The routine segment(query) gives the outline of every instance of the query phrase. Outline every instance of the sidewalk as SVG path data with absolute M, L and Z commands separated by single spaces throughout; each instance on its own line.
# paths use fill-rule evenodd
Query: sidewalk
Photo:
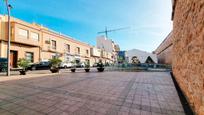
M 5 73 L 0 73 L 0 82 L 13 80 L 17 80 L 31 78 L 35 78 L 39 77 L 48 76 L 59 74 L 60 73 L 52 73 L 48 70 L 42 70 L 40 71 L 29 71 L 28 70 L 27 75 L 19 75 L 19 72 L 15 71 L 11 72 L 11 74 L 9 77 L 5 75 L 7 74 Z
M 10 115 L 22 114 L 27 115 L 31 114 L 40 115 L 185 115 L 184 111 L 175 87 L 169 72 L 101 72 L 103 73 L 93 72 L 88 73 L 82 72 L 78 72 L 74 73 L 69 72 L 53 75 L 59 77 L 38 77 L 37 73 L 30 77 L 37 77 L 34 79 L 30 79 L 14 80 L 10 81 L 0 82 L 0 113 Z M 20 76 L 21 77 L 14 76 L 13 78 L 26 78 Z M 31 74 L 25 77 L 29 77 Z

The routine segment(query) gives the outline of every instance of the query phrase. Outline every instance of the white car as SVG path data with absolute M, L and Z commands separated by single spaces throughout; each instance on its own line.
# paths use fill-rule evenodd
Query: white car
M 72 63 L 68 62 L 62 62 L 60 65 L 61 68 L 68 68 L 72 67 Z

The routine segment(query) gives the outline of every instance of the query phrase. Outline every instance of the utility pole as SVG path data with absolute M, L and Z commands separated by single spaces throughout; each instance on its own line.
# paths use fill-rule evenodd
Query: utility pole
M 104 30 L 106 37 L 107 39 L 108 37 L 108 30 L 106 26 L 105 28 L 105 32 Z
M 11 33 L 10 29 L 11 31 L 10 22 L 10 10 L 12 7 L 8 2 L 8 0 L 5 0 L 6 8 L 7 6 L 8 20 L 7 27 L 8 31 L 7 29 L 8 33 L 8 37 L 7 50 L 7 76 L 10 76 L 10 33 L 11 35 L 10 31 Z

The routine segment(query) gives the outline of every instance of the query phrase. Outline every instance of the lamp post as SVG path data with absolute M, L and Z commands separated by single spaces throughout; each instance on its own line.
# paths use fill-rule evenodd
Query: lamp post
M 11 33 L 10 29 L 11 31 L 10 24 L 10 10 L 12 7 L 8 2 L 8 0 L 4 0 L 7 8 L 8 18 L 7 28 L 8 30 L 7 29 L 8 33 L 8 37 L 7 50 L 7 76 L 10 76 L 10 31 Z

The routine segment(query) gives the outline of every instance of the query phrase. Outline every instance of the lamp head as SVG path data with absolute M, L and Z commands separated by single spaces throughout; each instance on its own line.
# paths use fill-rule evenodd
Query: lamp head
M 11 10 L 13 8 L 11 4 L 8 4 L 8 6 Z

